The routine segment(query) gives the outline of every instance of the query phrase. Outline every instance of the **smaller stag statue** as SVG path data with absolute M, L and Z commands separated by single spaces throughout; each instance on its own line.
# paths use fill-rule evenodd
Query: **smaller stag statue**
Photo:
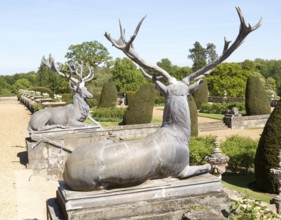
M 90 93 L 85 86 L 85 83 L 93 79 L 94 75 L 91 68 L 87 66 L 89 70 L 89 74 L 83 78 L 83 64 L 79 64 L 75 63 L 71 64 L 72 65 L 67 64 L 68 70 L 62 70 L 61 66 L 57 62 L 56 64 L 52 57 L 49 61 L 43 57 L 42 62 L 44 64 L 51 69 L 61 76 L 69 79 L 69 83 L 70 87 L 73 91 L 73 103 L 67 105 L 63 107 L 58 107 L 43 109 L 38 111 L 33 114 L 29 122 L 28 129 L 29 132 L 47 130 L 58 128 L 75 127 L 79 127 L 86 126 L 83 122 L 88 117 L 92 122 L 100 127 L 100 124 L 88 115 L 90 109 L 85 99 L 94 97 Z M 71 76 L 74 72 L 78 77 L 78 79 Z
M 225 41 L 223 54 L 213 62 L 182 79 L 178 80 L 171 76 L 163 69 L 156 65 L 150 64 L 141 58 L 135 50 L 132 44 L 137 35 L 144 18 L 139 23 L 132 37 L 127 42 L 125 38 L 125 31 L 120 24 L 121 37 L 117 40 L 111 38 L 110 34 L 105 33 L 105 37 L 117 48 L 121 50 L 132 60 L 140 66 L 143 73 L 146 77 L 150 78 L 165 97 L 165 105 L 162 126 L 154 133 L 149 135 L 142 140 L 112 143 L 96 142 L 76 148 L 68 158 L 66 162 L 63 176 L 66 183 L 72 190 L 96 190 L 102 188 L 124 187 L 139 184 L 149 179 L 153 179 L 169 177 L 173 177 L 181 179 L 205 173 L 211 170 L 211 165 L 207 164 L 198 166 L 190 166 L 189 160 L 190 118 L 188 101 L 187 96 L 195 90 L 198 89 L 202 82 L 199 78 L 204 77 L 208 71 L 212 69 L 222 62 L 242 43 L 246 36 L 260 26 L 260 22 L 253 27 L 246 25 L 240 9 L 237 8 L 238 13 L 241 23 L 239 34 L 237 38 L 229 48 L 229 42 Z M 150 75 L 143 69 L 148 69 L 159 74 L 157 75 Z M 190 85 L 190 81 L 198 79 L 200 80 Z M 165 83 L 159 81 L 165 79 Z

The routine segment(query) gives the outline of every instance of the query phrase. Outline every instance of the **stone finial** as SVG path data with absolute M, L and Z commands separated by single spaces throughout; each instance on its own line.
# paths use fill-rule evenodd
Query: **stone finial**
M 227 164 L 229 160 L 229 157 L 223 154 L 219 147 L 220 142 L 219 141 L 218 137 L 216 137 L 215 140 L 214 145 L 214 149 L 210 155 L 205 157 L 205 161 L 206 161 L 211 164 L 211 174 L 212 174 L 220 178 L 221 180 L 221 176 L 226 170 Z
M 278 195 L 276 195 L 272 201 L 274 203 L 275 203 L 277 209 L 277 213 L 280 213 L 281 211 L 281 148 L 279 151 L 278 158 L 279 162 L 277 167 L 275 168 L 270 169 L 270 173 L 273 175 L 275 183 L 277 184 L 278 190 Z

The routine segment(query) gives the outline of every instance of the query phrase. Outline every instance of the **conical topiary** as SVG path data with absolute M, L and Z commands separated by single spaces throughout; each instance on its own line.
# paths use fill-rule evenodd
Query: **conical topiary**
M 154 96 L 155 91 L 153 86 L 149 84 L 145 84 L 138 90 L 130 101 L 129 104 L 128 108 L 125 113 L 123 119 L 123 123 L 124 125 L 135 124 L 141 124 L 150 123 L 152 119 L 153 114 L 153 110 L 155 99 L 155 94 Z
M 279 162 L 278 159 L 279 150 L 281 149 L 281 102 L 279 101 L 273 112 L 271 114 L 265 126 L 260 139 L 256 153 L 255 160 L 255 174 L 257 187 L 261 190 L 272 193 L 277 191 L 276 190 L 272 174 L 270 174 L 270 169 L 277 167 Z
M 112 82 L 108 82 L 103 85 L 103 86 L 100 98 L 100 103 L 99 101 L 98 107 L 103 107 L 101 108 L 110 107 L 114 107 L 116 106 L 117 96 L 117 90 L 115 84 Z
M 199 109 L 201 108 L 202 104 L 208 103 L 208 85 L 206 81 L 204 79 L 203 82 L 198 90 L 194 91 L 192 95 L 196 104 L 197 108 Z
M 198 115 L 197 108 L 196 104 L 192 95 L 189 95 L 188 97 L 188 101 L 190 113 L 190 121 L 191 125 L 190 123 L 191 129 L 191 136 L 198 136 Z
M 246 100 L 245 104 L 246 112 L 247 115 L 257 115 L 270 114 L 271 111 L 270 102 L 269 98 L 268 98 L 264 87 L 259 78 L 255 76 L 250 76 L 247 81 L 246 88 L 246 92 L 245 96 Z

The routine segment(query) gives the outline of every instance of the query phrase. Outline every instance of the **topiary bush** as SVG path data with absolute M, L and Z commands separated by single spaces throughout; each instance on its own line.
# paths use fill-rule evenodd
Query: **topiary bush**
M 273 177 L 270 173 L 270 169 L 277 167 L 279 162 L 278 157 L 279 152 L 281 148 L 281 102 L 279 101 L 277 105 L 271 114 L 265 126 L 260 139 L 259 142 L 255 157 L 255 173 L 256 183 L 259 189 L 271 193 L 276 192 L 276 190 L 274 182 Z
M 214 147 L 215 136 L 207 136 L 201 137 L 203 136 L 196 137 L 192 136 L 194 137 L 191 137 L 189 145 L 190 153 L 190 165 L 201 165 L 206 163 L 206 161 L 204 161 L 204 158 L 209 155 L 210 155 Z
M 155 93 L 153 85 L 145 84 L 138 90 L 134 96 L 134 98 L 129 100 L 129 105 L 124 115 L 123 120 L 123 124 L 127 125 L 132 124 L 141 124 L 150 123 L 152 119 L 153 114 L 153 110 L 155 98 L 154 92 Z
M 244 137 L 236 135 L 233 136 L 228 137 L 225 141 L 220 144 L 220 148 L 224 154 L 225 154 L 230 157 L 230 159 L 228 163 L 228 169 L 232 169 L 232 172 L 238 173 L 245 173 L 245 174 L 249 173 L 254 170 L 254 163 L 255 153 L 259 142 L 248 137 Z
M 208 85 L 206 81 L 204 80 L 199 89 L 195 91 L 192 95 L 195 101 L 197 108 L 200 109 L 203 103 L 204 104 L 208 103 Z
M 229 109 L 230 111 L 233 107 L 237 107 L 240 113 L 244 113 L 245 111 L 245 103 L 237 102 L 235 103 L 215 103 L 211 104 L 207 103 L 206 104 L 202 104 L 201 109 L 198 111 L 201 113 L 218 114 L 225 114 Z
M 245 98 L 246 98 L 245 102 L 246 112 L 247 115 L 257 115 L 270 114 L 271 112 L 270 102 L 269 98 L 268 98 L 264 87 L 259 78 L 255 76 L 250 76 L 247 81 L 246 88 Z
M 105 83 L 102 89 L 100 99 L 98 106 L 99 107 L 105 108 L 106 107 L 112 107 L 116 106 L 117 96 L 117 90 L 115 84 L 112 82 L 109 82 Z
M 188 101 L 190 113 L 190 120 L 191 132 L 191 136 L 198 136 L 198 115 L 197 108 L 196 104 L 192 95 L 190 95 L 186 98 L 188 98 Z
M 125 112 L 125 108 L 119 108 L 113 107 L 105 108 L 101 108 L 93 107 L 95 108 L 91 108 L 91 116 L 96 119 L 95 120 L 103 122 L 121 122 L 123 118 L 123 116 Z

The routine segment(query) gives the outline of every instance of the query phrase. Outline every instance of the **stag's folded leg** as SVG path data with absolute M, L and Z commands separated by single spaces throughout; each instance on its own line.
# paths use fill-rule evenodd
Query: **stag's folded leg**
M 194 166 L 190 166 L 188 165 L 178 176 L 178 178 L 182 179 L 198 175 L 202 174 L 207 173 L 211 170 L 211 166 L 210 164 L 206 164 L 204 165 Z
M 38 131 L 49 130 L 53 129 L 58 128 L 64 129 L 65 127 L 65 126 L 58 124 L 54 124 L 56 125 L 47 125 L 38 129 Z

